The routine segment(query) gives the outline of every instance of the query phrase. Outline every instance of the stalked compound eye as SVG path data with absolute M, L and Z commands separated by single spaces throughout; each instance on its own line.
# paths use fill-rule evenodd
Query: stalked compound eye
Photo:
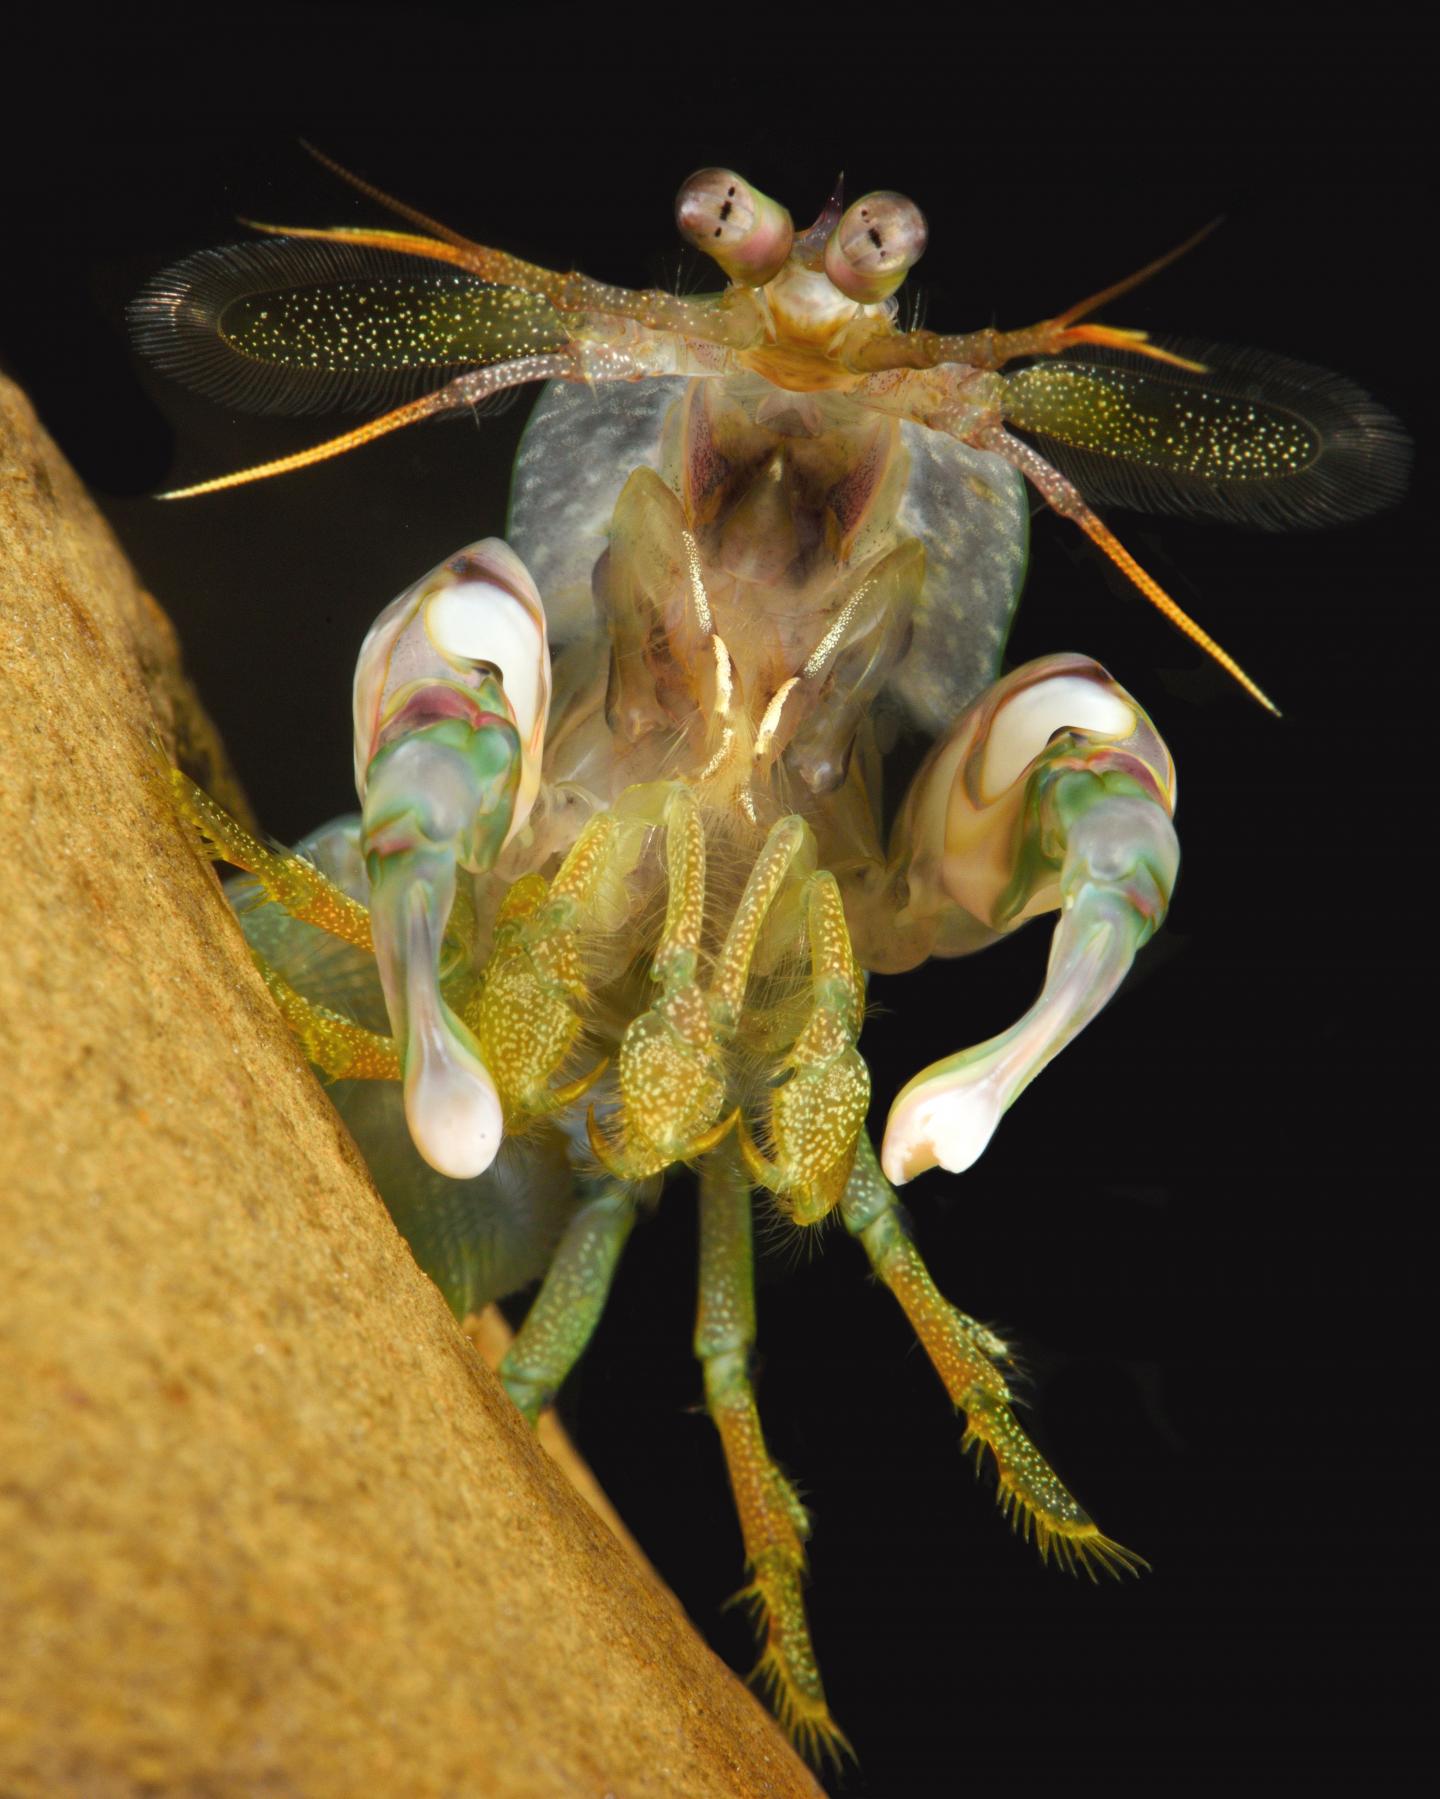
M 923 215 L 914 203 L 898 193 L 879 191 L 865 195 L 846 210 L 824 248 L 824 269 L 831 283 L 850 298 L 865 304 L 876 304 L 892 295 L 927 247 L 928 229 Z
M 712 167 L 695 173 L 683 185 L 676 200 L 676 221 L 682 236 L 715 260 L 732 280 L 744 286 L 760 286 L 771 280 L 785 263 L 794 239 L 794 226 L 788 211 L 732 171 Z

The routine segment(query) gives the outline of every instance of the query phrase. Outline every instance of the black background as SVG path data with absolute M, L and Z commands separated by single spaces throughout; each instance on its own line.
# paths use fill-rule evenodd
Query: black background
M 1407 504 L 1377 521 L 1332 533 L 1273 536 L 1117 514 L 1120 536 L 1281 702 L 1284 722 L 1268 719 L 1112 577 L 1074 531 L 1041 516 L 1012 659 L 1068 648 L 1095 654 L 1146 703 L 1178 758 L 1184 867 L 1170 922 L 1117 1004 L 1022 1099 L 969 1177 L 928 1176 L 905 1195 L 942 1289 L 1025 1345 L 1032 1376 L 1028 1421 L 1082 1501 L 1156 1571 L 1125 1587 L 1070 1581 L 1012 1538 L 958 1451 L 959 1428 L 898 1313 L 838 1231 L 809 1256 L 781 1240 L 763 1262 L 757 1383 L 772 1446 L 814 1509 L 812 1620 L 834 1710 L 861 1758 L 836 1789 L 855 1796 L 945 1793 L 999 1776 L 1013 1792 L 1089 1775 L 1117 1788 L 1417 1778 L 1422 1692 L 1419 1576 L 1432 1526 L 1423 1422 L 1407 1403 L 1431 1294 L 1419 1223 L 1430 1211 L 1426 998 L 1433 833 L 1429 762 L 1433 575 L 1420 550 L 1424 460 Z M 419 429 L 302 476 L 210 499 L 160 506 L 150 492 L 301 445 L 330 427 L 232 417 L 153 382 L 127 354 L 120 310 L 149 272 L 193 249 L 241 237 L 233 215 L 317 224 L 379 217 L 301 153 L 298 136 L 483 242 L 631 285 L 699 278 L 677 249 L 669 209 L 680 178 L 710 161 L 734 165 L 807 222 L 844 166 L 849 192 L 898 187 L 926 209 L 933 242 L 916 279 L 936 328 L 1027 323 L 1122 275 L 1222 212 L 1222 231 L 1107 316 L 1198 339 L 1263 346 L 1351 374 L 1403 417 L 1418 438 L 1431 320 L 1418 277 L 1427 201 L 1415 174 L 1424 57 L 1417 41 L 1122 25 L 973 14 L 945 30 L 911 14 L 779 28 L 735 10 L 685 19 L 535 7 L 497 24 L 416 10 L 252 9 L 212 21 L 218 41 L 200 51 L 192 15 L 159 12 L 60 49 L 11 173 L 1 361 L 27 388 L 180 630 L 189 663 L 267 828 L 287 840 L 350 805 L 348 683 L 358 640 L 380 605 L 453 548 L 502 527 L 506 472 L 526 412 Z M 609 1492 L 702 1631 L 737 1668 L 751 1657 L 744 1618 L 720 1605 L 741 1582 L 739 1538 L 690 1352 L 695 1221 L 681 1181 L 634 1242 L 565 1414 Z M 878 1107 L 924 1062 L 1009 1023 L 1039 986 L 1046 929 L 984 957 L 877 984 L 866 1036 Z

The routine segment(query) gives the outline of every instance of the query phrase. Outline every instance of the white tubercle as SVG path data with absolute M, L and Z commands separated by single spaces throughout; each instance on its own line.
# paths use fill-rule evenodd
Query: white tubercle
M 976 1162 L 989 1143 L 1009 1101 L 1008 1085 L 1002 1068 L 972 1082 L 950 1084 L 941 1080 L 928 1093 L 923 1088 L 897 1102 L 888 1120 L 881 1151 L 882 1168 L 887 1178 L 897 1187 L 937 1165 L 950 1173 L 963 1173 Z
M 496 1158 L 503 1136 L 503 1115 L 497 1091 L 488 1070 L 446 1027 L 442 1017 L 429 1010 L 423 1018 L 412 1013 L 404 1085 L 406 1119 L 414 1142 L 423 1157 L 436 1171 L 455 1179 L 470 1179 L 484 1172 Z

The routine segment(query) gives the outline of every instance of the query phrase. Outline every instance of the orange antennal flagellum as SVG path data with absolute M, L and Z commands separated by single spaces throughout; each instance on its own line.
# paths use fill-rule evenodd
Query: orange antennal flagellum
M 160 492 L 156 497 L 162 500 L 186 499 L 237 487 L 284 474 L 342 455 L 375 439 L 432 415 L 438 410 L 433 404 L 426 404 L 435 396 L 427 396 L 378 417 L 340 435 L 294 453 L 183 487 Z
M 1083 531 L 1161 614 L 1177 629 L 1199 647 L 1263 707 L 1277 718 L 1283 716 L 1280 709 L 1227 651 L 1205 631 L 1135 559 L 1100 519 L 1088 509 L 1073 515 Z
M 1057 316 L 1054 322 L 1061 325 L 1070 325 L 1088 316 L 1113 300 L 1134 290 L 1194 249 L 1224 222 L 1222 214 L 1211 220 L 1182 242 L 1133 273 L 1081 300 Z

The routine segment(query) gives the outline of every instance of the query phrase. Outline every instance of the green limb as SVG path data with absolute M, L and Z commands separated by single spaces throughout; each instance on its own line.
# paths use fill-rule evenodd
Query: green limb
M 966 1415 L 965 1449 L 990 1450 L 996 1464 L 1001 1508 L 1027 1539 L 1033 1535 L 1043 1560 L 1053 1552 L 1061 1564 L 1094 1577 L 1097 1567 L 1113 1574 L 1134 1573 L 1146 1565 L 1140 1558 L 1103 1535 L 1030 1441 L 1014 1415 L 1012 1393 L 998 1364 L 1010 1358 L 1006 1344 L 985 1326 L 961 1312 L 941 1295 L 910 1237 L 893 1189 L 881 1170 L 868 1136 L 862 1136 L 841 1210 L 847 1229 L 859 1239 L 876 1274 L 897 1298 L 952 1400 Z
M 752 1601 L 766 1634 L 765 1649 L 755 1674 L 771 1689 L 781 1724 L 808 1754 L 838 1759 L 850 1747 L 829 1714 L 809 1632 L 802 1592 L 809 1521 L 796 1493 L 772 1461 L 766 1447 L 748 1369 L 755 1333 L 750 1185 L 733 1142 L 725 1142 L 701 1163 L 699 1301 L 694 1346 L 703 1368 L 707 1407 L 720 1435 L 753 1581 L 742 1596 Z
M 501 1381 L 520 1410 L 533 1425 L 586 1348 L 605 1305 L 618 1262 L 635 1219 L 635 1201 L 623 1187 L 607 1185 L 578 1209 L 562 1236 L 538 1294 L 500 1369 Z

